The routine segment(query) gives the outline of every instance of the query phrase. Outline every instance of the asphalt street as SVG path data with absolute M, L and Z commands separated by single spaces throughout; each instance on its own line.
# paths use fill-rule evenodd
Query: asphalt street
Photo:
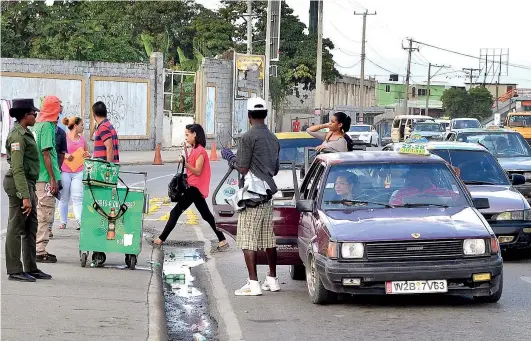
M 274 293 L 265 292 L 262 297 L 236 297 L 233 293 L 245 283 L 247 276 L 241 252 L 235 248 L 235 243 L 231 240 L 232 249 L 228 252 L 213 254 L 215 261 L 209 275 L 198 276 L 202 286 L 208 286 L 209 304 L 217 321 L 222 336 L 241 334 L 243 340 L 263 341 L 280 340 L 341 340 L 345 339 L 368 340 L 436 340 L 481 339 L 531 340 L 529 329 L 531 321 L 531 258 L 504 259 L 504 294 L 497 304 L 477 304 L 467 298 L 456 298 L 437 296 L 365 297 L 346 298 L 336 304 L 325 306 L 318 306 L 310 303 L 307 292 L 306 282 L 290 280 L 287 266 L 279 267 L 278 275 L 281 283 L 282 292 Z M 163 197 L 167 195 L 167 185 L 176 168 L 175 163 L 161 166 L 139 166 L 123 167 L 123 170 L 148 171 L 148 193 L 153 197 Z M 211 195 L 228 168 L 224 161 L 212 162 Z M 6 228 L 7 205 L 5 195 L 2 190 L 2 230 Z M 206 239 L 213 240 L 215 236 L 208 226 L 202 224 L 200 230 Z M 138 186 L 142 179 L 137 176 L 127 175 L 123 178 L 128 184 Z M 261 267 L 259 277 L 264 278 L 266 269 Z M 216 293 L 228 292 L 226 299 Z M 162 230 L 163 222 L 153 225 Z
M 306 282 L 290 280 L 287 266 L 279 266 L 279 276 L 283 290 L 278 293 L 265 293 L 260 297 L 234 297 L 233 292 L 245 283 L 247 275 L 242 256 L 231 239 L 232 251 L 215 255 L 215 270 L 221 277 L 221 283 L 211 281 L 209 277 L 198 277 L 210 287 L 208 292 L 215 293 L 222 290 L 228 292 L 228 302 L 217 302 L 214 294 L 209 297 L 212 308 L 219 307 L 220 312 L 212 314 L 218 319 L 219 328 L 223 329 L 224 324 L 229 324 L 231 329 L 239 328 L 244 340 L 303 340 L 307 341 L 328 339 L 337 340 L 347 339 L 366 340 L 444 340 L 494 338 L 501 338 L 513 340 L 531 340 L 529 331 L 531 299 L 531 258 L 506 260 L 504 266 L 504 294 L 499 303 L 488 305 L 477 304 L 467 298 L 456 298 L 437 296 L 367 297 L 347 298 L 335 305 L 319 306 L 310 303 L 307 292 Z M 165 195 L 169 178 L 163 176 L 171 174 L 176 169 L 173 165 L 138 167 L 134 169 L 148 169 L 150 181 L 148 187 L 151 194 L 157 196 Z M 211 195 L 227 169 L 225 162 L 212 162 Z M 202 224 L 202 231 L 208 240 L 216 239 L 209 227 Z M 260 278 L 264 278 L 266 270 L 264 266 L 260 270 Z

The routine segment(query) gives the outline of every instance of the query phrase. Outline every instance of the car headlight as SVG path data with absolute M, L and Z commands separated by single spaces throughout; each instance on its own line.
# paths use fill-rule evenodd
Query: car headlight
M 527 181 L 531 181 L 531 172 L 527 172 L 523 174 L 526 180 Z
M 463 250 L 465 255 L 482 255 L 486 253 L 486 249 L 485 240 L 483 239 L 465 239 L 463 245 Z
M 341 253 L 343 258 L 352 259 L 358 259 L 363 258 L 364 254 L 364 247 L 363 243 L 343 243 L 341 249 Z
M 530 210 L 520 210 L 516 211 L 511 211 L 499 213 L 496 217 L 496 220 L 502 221 L 509 220 L 531 220 L 530 214 Z

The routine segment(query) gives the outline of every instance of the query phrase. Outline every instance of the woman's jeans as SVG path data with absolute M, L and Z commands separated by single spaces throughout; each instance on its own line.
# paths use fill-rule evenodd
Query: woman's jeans
M 83 171 L 75 173 L 62 172 L 61 177 L 63 189 L 62 189 L 60 202 L 59 209 L 61 224 L 66 224 L 67 222 L 70 198 L 71 200 L 72 198 L 74 215 L 77 222 L 80 223 L 81 216 L 82 210 L 83 188 L 82 179 Z

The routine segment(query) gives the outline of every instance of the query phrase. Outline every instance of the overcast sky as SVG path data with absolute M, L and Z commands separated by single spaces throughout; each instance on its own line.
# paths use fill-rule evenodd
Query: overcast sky
M 343 74 L 360 76 L 360 64 L 362 16 L 353 16 L 354 11 L 376 11 L 377 15 L 367 17 L 367 44 L 366 51 L 367 59 L 365 69 L 366 76 L 376 75 L 378 80 L 383 81 L 388 79 L 389 71 L 402 75 L 406 74 L 407 52 L 401 48 L 407 45 L 407 38 L 470 55 L 480 57 L 480 48 L 509 48 L 509 64 L 526 65 L 527 69 L 512 67 L 502 68 L 502 72 L 508 72 L 508 76 L 501 76 L 501 82 L 515 83 L 524 88 L 531 88 L 531 43 L 528 38 L 530 30 L 528 18 L 531 13 L 531 0 L 515 0 L 504 2 L 491 2 L 497 5 L 489 5 L 487 1 L 477 0 L 447 0 L 438 2 L 423 0 L 324 0 L 324 36 L 332 39 L 336 47 L 333 53 L 338 70 Z M 420 52 L 413 53 L 412 76 L 413 83 L 425 83 L 428 75 L 428 63 L 452 66 L 439 72 L 442 76 L 433 78 L 432 82 L 447 82 L 453 85 L 462 84 L 469 79 L 461 72 L 462 68 L 483 68 L 479 81 L 483 81 L 485 69 L 478 59 L 464 57 L 425 46 L 413 44 L 420 47 Z M 309 10 L 309 0 L 285 0 L 304 23 L 308 24 Z M 493 68 L 490 64 L 487 82 L 496 82 L 499 68 L 496 63 Z M 220 2 L 216 0 L 195 0 L 209 8 L 217 8 Z M 434 67 L 432 74 L 438 69 Z

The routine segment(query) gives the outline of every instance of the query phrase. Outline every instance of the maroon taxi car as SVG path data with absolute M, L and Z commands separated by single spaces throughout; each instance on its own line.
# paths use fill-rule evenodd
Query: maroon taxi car
M 304 179 L 299 192 L 294 180 L 295 196 L 286 198 L 281 195 L 274 201 L 275 210 L 274 227 L 279 247 L 279 264 L 290 265 L 292 279 L 306 279 L 311 302 L 320 304 L 333 301 L 338 293 L 355 294 L 440 294 L 472 296 L 481 302 L 496 302 L 501 298 L 503 287 L 503 267 L 498 242 L 492 230 L 477 209 L 488 208 L 488 199 L 472 199 L 464 185 L 440 157 L 432 155 L 410 155 L 393 152 L 327 153 L 317 156 Z M 233 194 L 238 187 L 238 174 L 234 170 L 229 172 L 216 191 L 213 201 L 219 227 L 235 236 L 237 218 L 230 206 L 224 204 L 224 198 Z M 265 263 L 265 257 L 261 257 L 261 263 Z

